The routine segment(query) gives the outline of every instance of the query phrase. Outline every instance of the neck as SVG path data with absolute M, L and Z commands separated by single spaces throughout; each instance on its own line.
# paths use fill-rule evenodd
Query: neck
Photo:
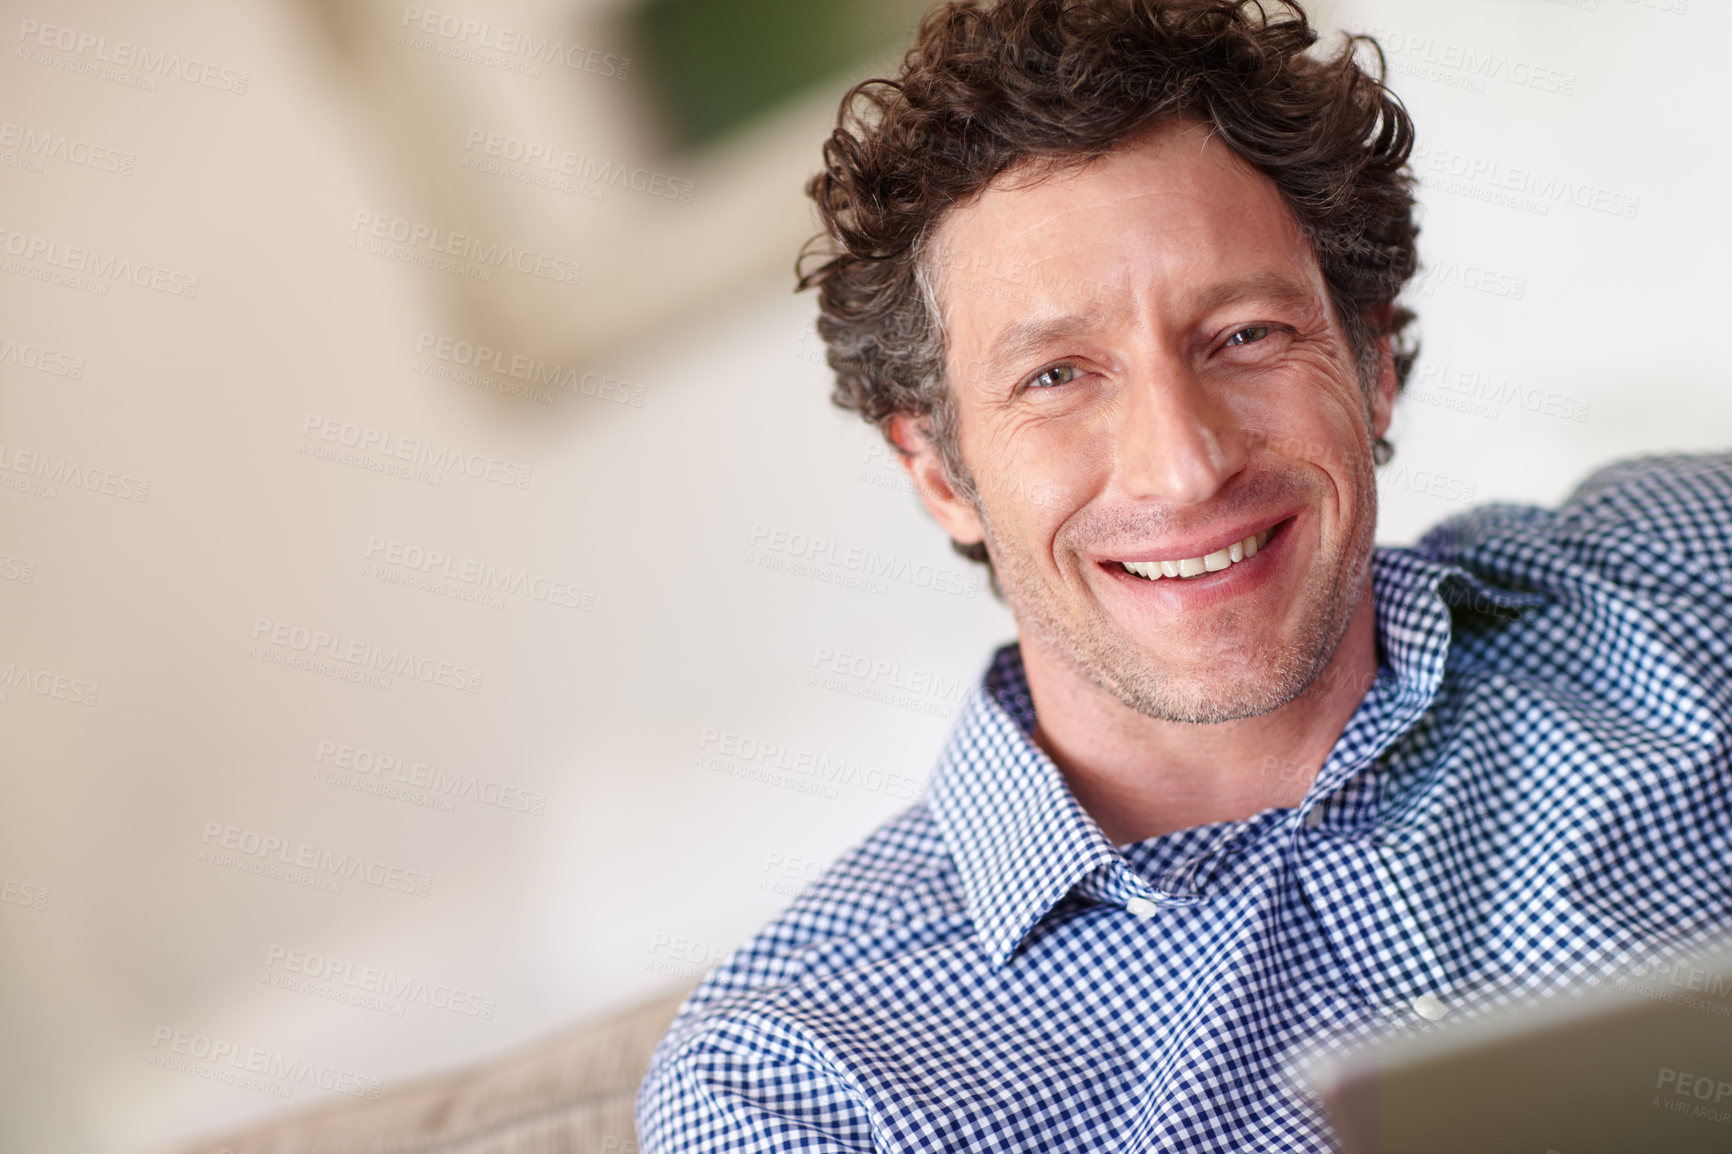
M 1127 844 L 1184 828 L 1245 818 L 1269 808 L 1298 804 L 1376 676 L 1375 604 L 1368 578 L 1344 635 L 1322 673 L 1299 696 L 1269 713 L 1230 722 L 1204 725 L 1153 718 L 1137 712 L 1076 672 L 1070 664 L 1024 641 L 1024 663 L 1038 719 L 1034 740 L 1054 759 L 1079 802 L 1114 844 Z

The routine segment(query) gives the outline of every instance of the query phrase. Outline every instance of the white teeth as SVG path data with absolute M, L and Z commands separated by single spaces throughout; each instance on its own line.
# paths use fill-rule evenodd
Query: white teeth
M 1270 531 L 1265 530 L 1204 556 L 1171 561 L 1121 562 L 1122 566 L 1130 573 L 1149 580 L 1158 580 L 1162 578 L 1188 578 L 1227 569 L 1233 564 L 1252 558 L 1267 541 Z

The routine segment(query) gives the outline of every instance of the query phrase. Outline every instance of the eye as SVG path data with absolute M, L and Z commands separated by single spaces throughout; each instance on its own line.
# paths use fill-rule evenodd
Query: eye
M 1235 332 L 1228 338 L 1223 347 L 1242 347 L 1264 339 L 1271 333 L 1271 325 L 1260 325 L 1247 326 Z
M 1074 365 L 1060 364 L 1043 369 L 1024 381 L 1024 388 L 1048 388 L 1068 383 L 1076 378 L 1078 371 Z

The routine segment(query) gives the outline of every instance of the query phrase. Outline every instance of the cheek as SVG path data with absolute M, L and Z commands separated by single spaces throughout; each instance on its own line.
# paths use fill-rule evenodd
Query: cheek
M 1361 457 L 1370 468 L 1365 406 L 1357 387 L 1317 374 L 1289 381 L 1280 388 L 1237 396 L 1234 403 L 1248 446 L 1321 468 L 1335 475 L 1358 472 Z
M 992 466 L 990 480 L 977 474 L 984 499 L 999 518 L 1052 529 L 1088 500 L 1099 487 L 1102 452 L 1076 430 L 1064 430 L 1056 426 L 1032 424 L 1005 430 L 988 445 Z
M 1078 503 L 1067 486 L 1050 478 L 1013 468 L 993 479 L 992 485 L 981 483 L 981 499 L 988 515 L 995 524 L 1003 529 L 1014 527 L 1018 537 L 1049 537 L 1064 520 L 1068 511 Z
M 1276 381 L 1259 383 L 1240 397 L 1245 407 L 1265 420 L 1274 419 L 1278 423 L 1315 429 L 1339 427 L 1354 419 L 1363 424 L 1363 402 L 1356 386 L 1319 371 L 1302 371 L 1289 374 Z

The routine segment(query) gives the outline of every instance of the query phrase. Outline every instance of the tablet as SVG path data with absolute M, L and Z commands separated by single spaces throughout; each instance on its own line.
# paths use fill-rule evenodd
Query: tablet
M 1384 1041 L 1302 1074 L 1320 1095 L 1346 1154 L 1726 1154 L 1732 1151 L 1732 951 L 1724 947 L 1705 957 L 1645 964 L 1589 992 L 1560 994 L 1537 1004 L 1486 1014 L 1426 1035 Z

